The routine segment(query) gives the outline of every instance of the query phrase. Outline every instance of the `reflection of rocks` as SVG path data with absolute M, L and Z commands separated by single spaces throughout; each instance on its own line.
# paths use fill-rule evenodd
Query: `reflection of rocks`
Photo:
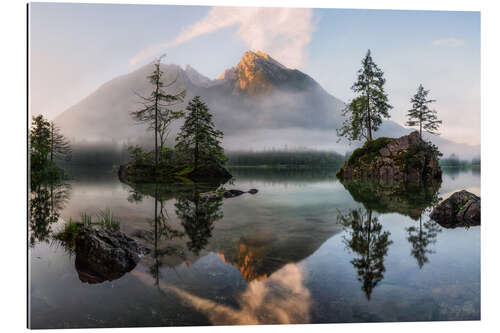
M 432 180 L 441 179 L 442 172 L 439 166 L 437 155 L 438 154 L 434 147 L 421 139 L 418 132 L 415 131 L 410 134 L 399 138 L 380 138 L 365 143 L 362 147 L 355 150 L 349 159 L 342 167 L 337 174 L 340 179 L 378 179 L 386 181 L 420 183 Z
M 135 241 L 119 231 L 112 231 L 107 229 L 91 230 L 87 228 L 83 228 L 78 235 L 76 239 L 76 255 L 75 264 L 79 277 L 82 282 L 93 283 L 100 283 L 107 280 L 111 281 L 119 278 L 134 268 L 139 261 L 143 254 L 149 252 L 149 250 L 139 245 Z
M 349 192 L 355 201 L 362 203 L 366 209 L 370 209 L 380 213 L 397 213 L 408 216 L 417 221 L 422 214 L 427 208 L 436 204 L 438 200 L 438 191 L 441 185 L 440 181 L 429 182 L 424 184 L 420 184 L 398 183 L 398 184 L 365 180 L 355 181 L 349 181 L 345 180 L 341 182 Z
M 480 225 L 480 211 L 481 207 L 480 198 L 472 193 L 462 190 L 453 194 L 447 199 L 442 202 L 436 207 L 434 209 L 430 215 L 430 218 L 436 221 L 442 226 L 447 228 L 475 226 Z

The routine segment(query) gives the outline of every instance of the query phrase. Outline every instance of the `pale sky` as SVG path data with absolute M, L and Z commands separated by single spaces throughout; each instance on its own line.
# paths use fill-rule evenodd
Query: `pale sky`
M 30 11 L 31 83 L 31 112 L 53 118 L 97 89 L 100 85 L 117 76 L 131 72 L 160 54 L 167 53 L 166 63 L 188 64 L 210 78 L 216 78 L 227 68 L 236 65 L 244 52 L 249 49 L 264 51 L 288 67 L 300 69 L 314 78 L 330 93 L 345 102 L 354 96 L 350 89 L 366 50 L 370 47 L 375 62 L 384 70 L 390 102 L 394 107 L 391 113 L 394 121 L 404 125 L 406 111 L 410 106 L 409 101 L 420 83 L 430 90 L 430 97 L 437 100 L 434 106 L 443 122 L 442 137 L 475 145 L 480 143 L 480 12 L 395 11 L 377 10 L 256 8 L 147 5 L 61 4 L 33 3 Z

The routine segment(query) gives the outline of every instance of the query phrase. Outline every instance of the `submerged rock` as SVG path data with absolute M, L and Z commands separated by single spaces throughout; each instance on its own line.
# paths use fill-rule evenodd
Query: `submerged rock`
M 116 280 L 134 268 L 140 260 L 143 255 L 150 252 L 150 250 L 140 245 L 134 240 L 130 238 L 121 232 L 108 229 L 102 229 L 94 230 L 87 228 L 82 228 L 76 239 L 76 246 L 75 250 L 76 254 L 75 264 L 79 277 L 82 282 L 93 283 Z
M 479 197 L 465 190 L 453 193 L 449 198 L 448 198 L 442 202 L 431 212 L 430 217 L 432 219 L 442 226 L 447 228 L 477 226 L 481 224 L 480 211 L 481 205 Z
M 420 139 L 419 132 L 415 131 L 410 134 L 399 138 L 379 138 L 364 144 L 363 147 L 356 149 L 337 174 L 338 178 L 347 180 L 358 179 L 363 179 L 378 180 L 386 182 L 402 182 L 421 183 L 441 179 L 442 172 L 438 162 L 438 152 L 434 146 Z

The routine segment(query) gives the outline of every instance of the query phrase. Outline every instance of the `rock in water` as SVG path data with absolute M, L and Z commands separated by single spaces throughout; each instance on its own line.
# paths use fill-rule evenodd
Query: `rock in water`
M 442 226 L 448 228 L 468 226 L 476 226 L 481 224 L 480 217 L 480 197 L 477 196 L 465 190 L 462 190 L 453 194 L 434 208 L 429 217 L 434 220 Z
M 230 198 L 238 196 L 244 194 L 245 192 L 240 190 L 232 189 L 223 192 L 223 197 L 226 198 Z
M 377 180 L 388 182 L 401 182 L 422 183 L 441 179 L 442 172 L 438 162 L 438 152 L 435 147 L 421 139 L 418 132 L 415 131 L 410 134 L 399 138 L 379 138 L 368 142 L 353 152 L 348 160 L 337 173 L 337 178 L 348 180 L 364 179 Z
M 76 251 L 75 265 L 81 281 L 89 283 L 99 283 L 114 280 L 119 278 L 134 268 L 144 254 L 149 252 L 149 249 L 143 247 L 120 231 L 115 231 L 107 229 L 94 230 L 87 228 L 82 228 L 76 239 Z
M 258 190 L 256 189 L 250 189 L 248 192 L 248 193 L 253 195 L 254 194 L 258 193 Z

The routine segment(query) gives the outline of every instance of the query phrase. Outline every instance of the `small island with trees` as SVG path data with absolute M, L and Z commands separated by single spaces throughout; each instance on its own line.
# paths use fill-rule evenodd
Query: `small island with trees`
M 434 144 L 423 140 L 422 130 L 435 135 L 442 121 L 437 119 L 436 111 L 429 108 L 427 105 L 435 101 L 427 98 L 429 92 L 420 85 L 417 92 L 411 100 L 412 107 L 408 112 L 408 126 L 418 126 L 420 130 L 398 138 L 380 137 L 374 140 L 373 135 L 378 129 L 384 118 L 390 118 L 389 111 L 392 107 L 388 102 L 388 98 L 384 88 L 385 80 L 383 73 L 373 61 L 369 49 L 362 62 L 362 67 L 358 72 L 358 78 L 351 88 L 358 96 L 348 103 L 343 112 L 345 119 L 343 125 L 337 132 L 339 137 L 346 137 L 349 141 L 366 140 L 363 146 L 353 151 L 349 158 L 337 173 L 337 177 L 342 180 L 352 180 L 363 179 L 378 180 L 386 182 L 408 182 L 419 184 L 441 180 L 441 169 L 439 165 L 439 159 L 442 155 Z
M 154 88 L 149 97 L 140 96 L 143 101 L 143 108 L 130 114 L 136 121 L 148 124 L 148 129 L 154 131 L 154 151 L 149 152 L 139 146 L 129 147 L 130 162 L 120 166 L 118 174 L 121 181 L 136 183 L 190 183 L 195 182 L 224 183 L 233 177 L 224 166 L 227 159 L 221 144 L 223 133 L 215 128 L 209 108 L 202 100 L 201 96 L 195 96 L 188 104 L 186 108 L 187 114 L 183 111 L 175 111 L 171 108 L 183 100 L 185 96 L 185 90 L 174 94 L 168 94 L 165 90 L 163 80 L 163 73 L 160 69 L 161 56 L 155 63 L 153 74 L 148 77 Z M 184 123 L 176 137 L 176 144 L 174 149 L 166 147 L 165 143 L 173 121 L 184 117 Z M 171 86 L 174 81 L 165 86 Z

